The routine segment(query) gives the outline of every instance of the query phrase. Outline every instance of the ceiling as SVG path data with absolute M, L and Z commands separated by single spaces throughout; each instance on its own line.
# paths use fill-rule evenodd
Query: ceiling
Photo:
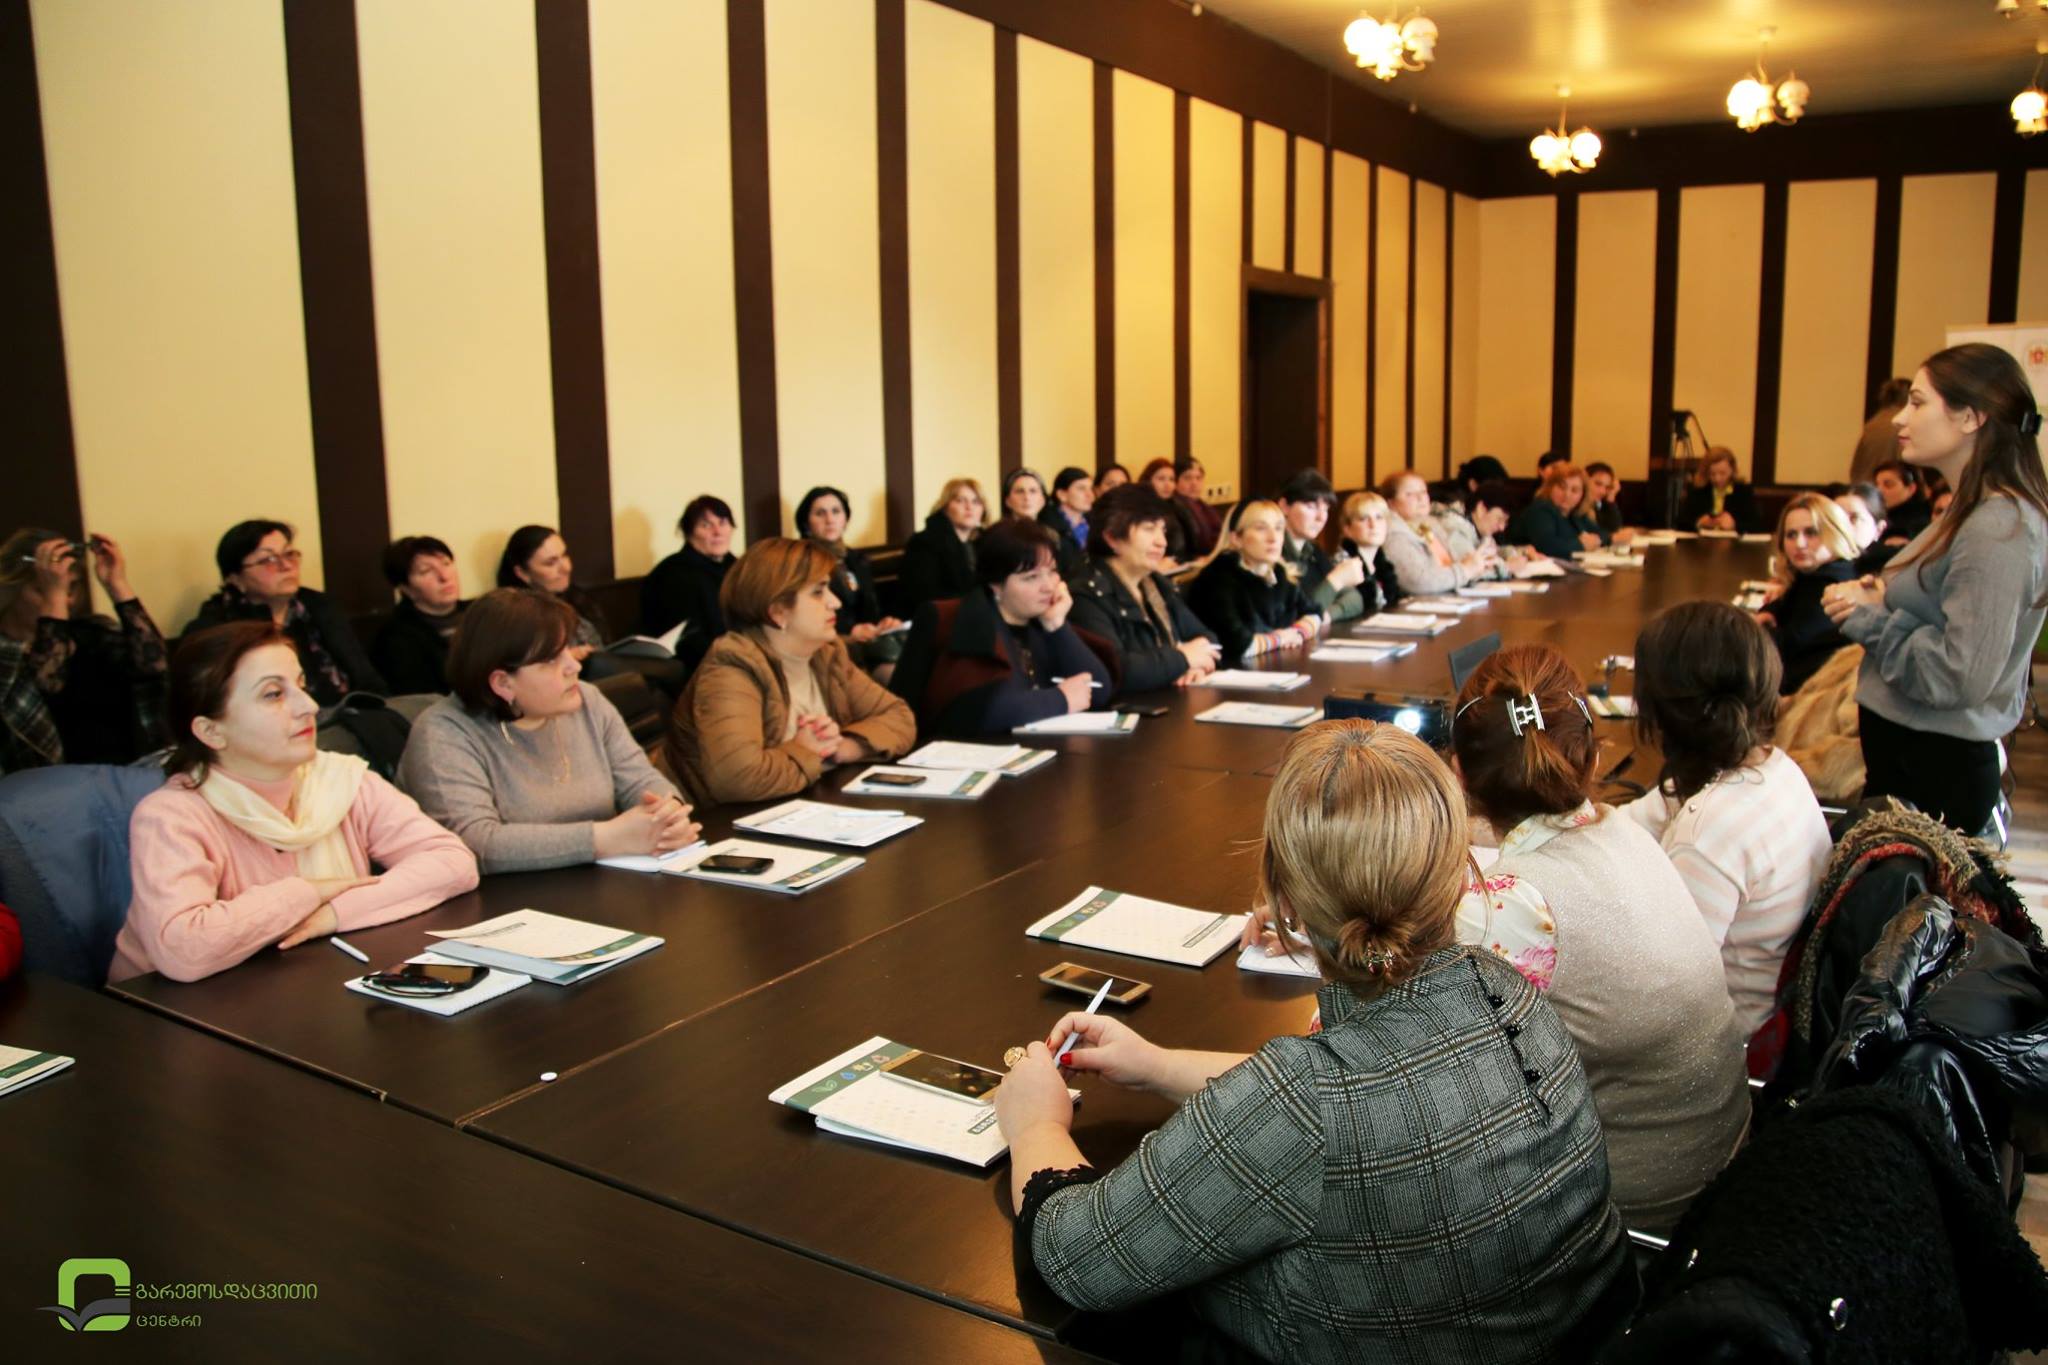
M 1250 0 L 1207 0 L 1204 8 L 1343 74 L 1376 93 L 1415 106 L 1443 122 L 1479 136 L 1523 136 L 1556 121 L 1558 83 L 1571 85 L 1571 121 L 1608 129 L 1724 120 L 1726 92 L 1755 63 L 1759 28 L 1776 26 L 1766 69 L 1775 80 L 1795 69 L 1813 90 L 1809 112 L 1815 115 L 1910 107 L 1983 103 L 2003 105 L 2025 85 L 2034 65 L 2036 40 L 2048 39 L 2048 13 L 2029 0 L 2017 18 L 2001 18 L 1990 0 L 1399 0 Z M 1343 49 L 1342 30 L 1362 9 L 1377 18 L 1406 17 L 1419 7 L 1441 30 L 1436 59 L 1429 69 L 1381 84 Z

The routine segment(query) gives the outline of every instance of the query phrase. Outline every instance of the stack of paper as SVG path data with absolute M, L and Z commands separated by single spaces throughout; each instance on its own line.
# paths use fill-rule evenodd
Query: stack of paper
M 821 802 L 798 799 L 733 820 L 734 828 L 758 834 L 861 848 L 870 847 L 923 824 L 923 819 L 899 811 L 837 806 Z
M 1026 928 L 1027 936 L 1200 968 L 1233 945 L 1243 926 L 1245 915 L 1202 911 L 1090 886 L 1062 907 Z
M 1643 546 L 1674 546 L 1681 537 L 1681 533 L 1673 530 L 1651 529 L 1638 529 L 1633 543 Z
M 1245 702 L 1225 702 L 1198 714 L 1193 718 L 1199 722 L 1299 729 L 1322 718 L 1320 707 L 1293 707 Z
M 1309 675 L 1303 673 L 1238 669 L 1219 669 L 1194 685 L 1213 688 L 1277 692 L 1292 690 L 1310 681 Z
M 1540 560 L 1526 559 L 1521 561 L 1503 560 L 1513 578 L 1522 579 L 1541 577 L 1557 577 L 1565 575 L 1565 570 L 1553 560 L 1547 559 Z
M 799 895 L 862 866 L 865 860 L 852 854 L 831 854 L 735 838 L 706 847 L 686 864 L 668 870 L 677 875 L 791 895 Z M 702 866 L 705 860 L 720 855 L 767 859 L 770 865 L 755 873 L 709 869 Z
M 1485 582 L 1466 585 L 1456 589 L 1456 596 L 1463 598 L 1499 598 L 1512 596 L 1516 590 L 1511 584 L 1499 582 Z
M 1518 593 L 1547 593 L 1550 587 L 1548 583 L 1532 580 L 1519 579 L 1503 585 L 1513 592 Z
M 473 985 L 465 989 L 441 995 L 414 995 L 385 990 L 370 984 L 367 977 L 352 978 L 344 983 L 346 989 L 378 1000 L 397 1004 L 444 1017 L 456 1014 L 530 984 L 532 978 L 525 974 L 493 967 Z M 462 966 L 463 959 L 440 953 L 425 952 L 405 960 L 409 962 Z
M 0 1046 L 0 1095 L 32 1084 L 69 1067 L 75 1062 L 73 1058 L 52 1053 Z
M 904 766 L 923 769 L 964 770 L 991 770 L 1006 776 L 1021 776 L 1053 760 L 1055 752 L 1051 750 L 1031 749 L 1016 745 L 996 745 L 933 740 L 900 760 Z
M 952 1159 L 981 1169 L 995 1163 L 1007 1150 L 991 1102 L 984 1096 L 1001 1078 L 997 1072 L 929 1054 L 876 1035 L 771 1092 L 769 1100 L 811 1114 L 820 1130 Z M 957 1077 L 958 1088 L 945 1088 L 905 1076 Z
M 876 765 L 866 769 L 843 789 L 844 794 L 890 797 L 941 798 L 973 800 L 979 798 L 1001 781 L 1000 774 L 991 770 L 955 769 L 921 770 L 891 765 Z M 915 785 L 906 786 L 877 783 L 874 779 L 881 776 L 898 776 L 917 779 Z
M 1710 529 L 1702 529 L 1697 532 L 1698 537 L 1713 539 L 1739 539 L 1739 533 L 1732 530 Z
M 1612 568 L 1598 565 L 1579 565 L 1579 571 L 1589 576 L 1605 578 L 1612 575 L 1614 571 Z
M 1111 736 L 1129 734 L 1137 728 L 1139 717 L 1135 714 L 1112 711 L 1087 711 L 1059 715 L 1014 727 L 1011 733 L 1021 735 L 1074 735 Z
M 701 839 L 685 847 L 660 855 L 621 855 L 596 859 L 596 865 L 643 872 L 660 873 L 706 847 Z
M 429 936 L 442 940 L 440 952 L 450 958 L 564 985 L 592 976 L 662 945 L 662 937 L 625 931 L 524 908 L 463 929 L 428 931 Z
M 1313 651 L 1310 656 L 1314 661 L 1363 664 L 1379 662 L 1413 652 L 1413 644 L 1404 642 L 1330 639 Z
M 1403 602 L 1395 610 L 1381 613 L 1370 618 L 1370 628 L 1376 632 L 1395 632 L 1403 634 L 1435 635 L 1451 628 L 1456 623 L 1453 617 L 1411 612 Z
M 1739 537 L 1740 543 L 1761 544 L 1770 544 L 1774 539 L 1774 534 L 1767 532 L 1756 532 L 1754 533 L 1742 533 Z
M 1397 605 L 1397 611 L 1444 615 L 1461 616 L 1485 609 L 1486 603 L 1473 597 L 1455 594 L 1412 597 Z
M 1625 551 L 1601 549 L 1581 552 L 1577 557 L 1581 564 L 1588 567 L 1621 568 L 1641 568 L 1643 561 Z

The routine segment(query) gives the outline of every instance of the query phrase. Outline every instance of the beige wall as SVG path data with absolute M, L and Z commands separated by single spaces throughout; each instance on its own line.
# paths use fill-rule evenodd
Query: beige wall
M 1876 192 L 1874 180 L 1793 183 L 1789 188 L 1779 423 L 1777 438 L 1777 479 L 1781 482 L 1824 482 L 1845 478 L 1863 422 Z M 1753 471 L 1747 439 L 1721 440 L 1736 450 L 1745 478 Z
M 1288 134 L 1266 123 L 1255 122 L 1253 128 L 1253 227 L 1250 261 L 1259 268 L 1277 270 L 1284 269 L 1286 248 L 1285 229 L 1286 203 L 1285 163 Z
M 1450 463 L 1453 470 L 1476 453 L 1477 379 L 1478 371 L 1481 219 L 1478 200 L 1457 194 L 1453 199 L 1452 276 L 1452 350 L 1449 380 L 1452 393 L 1449 438 Z
M 1550 435 L 1551 356 L 1554 313 L 1555 200 L 1548 195 L 1480 201 L 1476 215 L 1478 231 L 1477 335 L 1473 452 L 1495 455 L 1514 475 L 1532 474 L 1536 457 L 1548 447 Z
M 2021 263 L 2016 321 L 2048 323 L 2048 169 L 2028 171 L 2026 182 Z
M 1362 486 L 1366 479 L 1367 262 L 1370 164 L 1341 150 L 1334 154 L 1331 181 L 1332 388 L 1331 399 L 1331 480 L 1342 490 Z
M 1095 306 L 1093 138 L 1093 66 L 1086 59 L 1028 38 L 1018 38 L 1020 322 L 1022 435 L 1025 464 L 1048 473 L 1071 461 L 1092 469 L 1095 463 Z M 919 500 L 916 511 L 922 516 L 929 499 Z
M 1203 463 L 1209 485 L 1234 494 L 1241 476 L 1242 224 L 1242 118 L 1202 100 L 1189 100 L 1190 313 L 1189 364 L 1190 453 Z
M 1901 196 L 1897 303 L 1894 338 L 1894 374 L 1910 376 L 1925 357 L 1944 347 L 1949 325 L 1982 325 L 1988 307 L 1996 176 L 1985 174 L 1904 177 Z
M 1118 70 L 1114 79 L 1116 390 L 1116 451 L 1120 461 L 1135 472 L 1145 461 L 1174 453 L 1174 174 L 1173 91 L 1162 85 Z
M 1323 248 L 1324 150 L 1323 144 L 1297 136 L 1293 141 L 1296 156 L 1295 245 L 1294 272 L 1301 275 L 1324 276 Z
M 1655 273 L 1656 195 L 1652 190 L 1589 194 L 1580 196 L 1576 268 L 1577 297 L 1574 329 L 1572 458 L 1579 464 L 1607 461 L 1624 480 L 1642 479 L 1647 473 Z
M 619 575 L 640 575 L 680 543 L 674 524 L 688 499 L 707 491 L 733 507 L 742 544 L 750 531 L 742 501 L 733 266 L 726 37 L 723 7 L 674 5 L 666 0 L 603 0 L 591 8 L 592 89 L 615 563 Z M 703 136 L 678 137 L 682 129 L 702 129 Z M 877 528 L 855 524 L 853 535 Z
M 1755 415 L 1762 256 L 1763 188 L 1760 184 L 1688 188 L 1680 193 L 1679 253 L 1675 331 L 1673 407 L 1694 412 L 1711 440 L 1744 451 L 1752 443 Z
M 1444 413 L 1446 370 L 1444 348 L 1447 320 L 1443 307 L 1445 276 L 1448 265 L 1445 232 L 1446 192 L 1439 186 L 1418 180 L 1416 190 L 1414 394 L 1414 465 L 1428 474 L 1447 473 Z
M 1375 480 L 1407 464 L 1405 411 L 1408 264 L 1408 215 L 1409 177 L 1381 165 L 1376 170 L 1378 181 L 1376 286 L 1374 332 L 1374 392 L 1373 415 Z
M 86 526 L 123 544 L 136 589 L 165 632 L 179 629 L 216 584 L 212 549 L 228 524 L 255 515 L 296 523 L 308 585 L 322 582 L 305 360 L 282 31 L 274 10 L 246 6 L 136 6 L 114 0 L 64 0 L 32 6 L 52 223 L 81 497 Z M 235 187 L 235 212 L 221 212 L 221 186 Z

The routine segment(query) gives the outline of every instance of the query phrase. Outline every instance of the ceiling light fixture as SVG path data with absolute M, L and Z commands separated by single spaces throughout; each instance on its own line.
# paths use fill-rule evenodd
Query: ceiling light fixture
M 2021 9 L 2020 0 L 1996 0 L 1995 11 L 2003 17 L 2009 19 L 2016 18 Z M 2043 11 L 2048 11 L 2048 0 L 2036 0 L 2037 8 Z
M 2010 112 L 2015 121 L 2016 131 L 2020 136 L 2030 137 L 2048 130 L 2048 96 L 2039 87 L 2039 80 L 2044 60 L 2048 60 L 2048 38 L 2036 42 L 2037 63 L 2027 88 L 2014 97 L 2010 105 Z
M 1767 123 L 1778 122 L 1793 124 L 1802 116 L 1810 96 L 1810 88 L 1792 72 L 1782 83 L 1774 83 L 1765 71 L 1764 60 L 1765 52 L 1776 31 L 1774 27 L 1765 27 L 1759 33 L 1759 52 L 1755 72 L 1740 79 L 1731 87 L 1726 102 L 1727 110 L 1743 131 L 1751 132 Z
M 1582 126 L 1577 132 L 1568 134 L 1566 112 L 1571 88 L 1561 84 L 1557 89 L 1561 104 L 1559 124 L 1555 130 L 1547 129 L 1536 136 L 1529 145 L 1530 153 L 1541 169 L 1553 177 L 1565 172 L 1580 173 L 1593 168 L 1602 150 L 1601 138 L 1588 127 Z
M 1418 10 L 1404 22 L 1397 22 L 1393 17 L 1381 22 L 1362 12 L 1344 31 L 1344 43 L 1360 68 L 1369 68 L 1381 81 L 1390 81 L 1403 71 L 1421 71 L 1433 60 L 1438 31 L 1436 24 Z

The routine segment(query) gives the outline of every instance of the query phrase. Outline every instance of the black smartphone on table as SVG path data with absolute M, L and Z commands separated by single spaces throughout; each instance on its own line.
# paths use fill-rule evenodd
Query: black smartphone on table
M 740 875 L 757 875 L 770 869 L 774 865 L 771 858 L 751 855 L 719 854 L 704 859 L 698 866 L 699 870 Z
M 490 973 L 490 968 L 471 964 L 402 962 L 365 976 L 364 982 L 373 988 L 395 994 L 410 995 L 446 995 L 471 988 Z

